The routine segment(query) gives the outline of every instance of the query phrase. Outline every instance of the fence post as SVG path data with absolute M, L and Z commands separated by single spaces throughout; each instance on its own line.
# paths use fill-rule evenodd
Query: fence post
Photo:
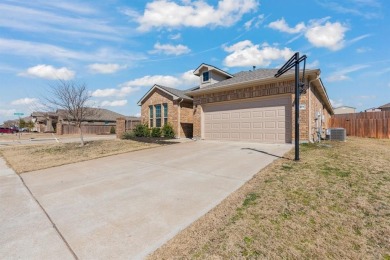
M 125 132 L 126 130 L 126 119 L 122 117 L 121 118 L 117 118 L 116 121 L 116 138 L 120 139 Z

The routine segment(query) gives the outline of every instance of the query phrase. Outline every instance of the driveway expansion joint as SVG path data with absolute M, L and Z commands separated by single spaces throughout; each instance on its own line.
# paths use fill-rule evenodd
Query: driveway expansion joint
M 76 254 L 58 228 L 51 218 L 47 212 L 38 200 L 31 191 L 24 181 L 24 179 L 20 176 L 22 175 L 17 174 L 24 186 L 27 190 L 33 199 L 38 205 L 44 213 L 50 222 L 57 233 L 68 249 L 73 256 L 75 260 L 79 260 L 78 256 Z

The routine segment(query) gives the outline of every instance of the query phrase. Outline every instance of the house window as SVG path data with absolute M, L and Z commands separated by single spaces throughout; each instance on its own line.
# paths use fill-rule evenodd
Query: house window
M 164 112 L 164 124 L 165 126 L 168 122 L 168 104 L 166 103 L 163 104 Z
M 155 105 L 156 122 L 156 127 L 161 127 L 161 105 Z
M 207 72 L 203 72 L 202 77 L 203 75 L 203 82 L 208 82 L 210 78 L 210 76 L 209 71 L 205 71 Z
M 149 127 L 153 127 L 153 107 L 151 104 L 149 107 Z

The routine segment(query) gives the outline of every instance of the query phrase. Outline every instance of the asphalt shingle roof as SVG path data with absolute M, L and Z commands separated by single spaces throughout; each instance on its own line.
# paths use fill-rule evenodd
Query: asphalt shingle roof
M 277 73 L 278 69 L 256 69 L 258 70 L 250 71 L 244 71 L 234 74 L 232 78 L 221 81 L 204 87 L 201 89 L 210 89 L 223 87 L 229 85 L 233 85 L 239 83 L 245 82 L 262 79 L 273 78 L 276 73 Z M 291 70 L 285 73 L 285 74 L 289 75 L 294 73 L 294 70 Z M 307 70 L 307 72 L 309 71 L 311 70 Z
M 107 109 L 99 108 L 87 108 L 88 110 L 92 110 L 91 116 L 87 116 L 85 119 L 85 121 L 116 121 L 117 118 L 121 117 L 125 117 L 124 115 L 117 113 Z M 67 112 L 65 110 L 61 109 L 57 110 L 58 117 L 66 118 L 66 116 Z
M 388 103 L 379 107 L 381 109 L 382 108 L 386 108 L 390 107 L 390 103 Z
M 155 84 L 159 87 L 172 94 L 173 95 L 177 96 L 177 97 L 189 100 L 192 100 L 192 98 L 186 95 L 187 90 L 181 90 L 160 85 Z

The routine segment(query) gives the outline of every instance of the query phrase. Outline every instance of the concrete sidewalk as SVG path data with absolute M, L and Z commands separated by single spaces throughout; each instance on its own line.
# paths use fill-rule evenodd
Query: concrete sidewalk
M 20 179 L 6 164 L 4 160 L 0 156 L 0 246 L 0 259 L 75 259 L 43 211 L 31 195 Z
M 292 146 L 287 144 L 275 145 L 229 142 L 198 141 L 160 147 L 113 156 L 22 174 L 23 179 L 53 220 L 72 249 L 80 259 L 142 259 L 217 205 L 225 198 L 241 186 L 255 174 L 279 156 L 290 150 Z M 56 247 L 64 252 L 61 258 L 67 257 L 66 250 L 59 241 L 49 248 L 45 245 L 36 245 L 43 251 Z M 49 235 L 55 236 L 55 232 L 45 225 L 45 238 Z M 18 191 L 24 194 L 25 200 L 29 200 L 26 192 Z M 23 242 L 15 241 L 21 246 Z M 53 241 L 60 240 L 56 237 Z

